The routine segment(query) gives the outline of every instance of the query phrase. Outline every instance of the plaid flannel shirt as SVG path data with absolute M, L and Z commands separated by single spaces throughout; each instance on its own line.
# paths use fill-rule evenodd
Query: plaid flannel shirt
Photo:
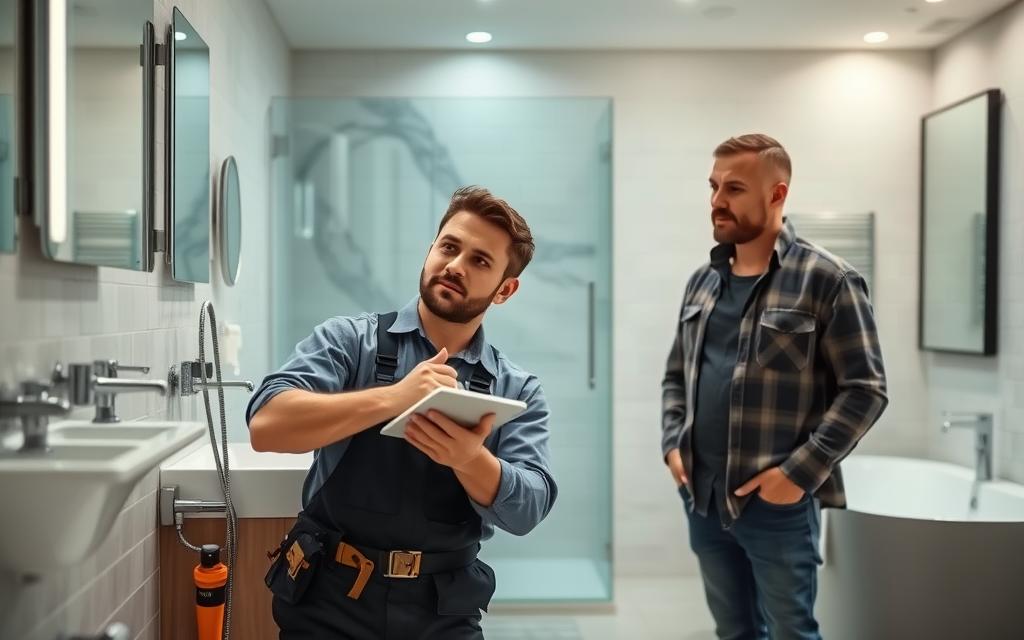
M 736 364 L 731 384 L 727 463 L 725 473 L 727 522 L 736 521 L 750 496 L 739 498 L 732 492 L 761 471 L 778 466 L 789 479 L 829 507 L 845 507 L 846 502 L 839 465 L 880 416 L 888 402 L 883 362 L 872 308 L 863 278 L 846 262 L 798 236 L 787 220 L 775 246 L 767 273 L 756 283 L 741 320 Z M 676 337 L 668 358 L 663 385 L 662 455 L 679 447 L 687 477 L 693 478 L 692 433 L 696 385 L 705 330 L 736 248 L 732 245 L 719 245 L 711 251 L 711 261 L 690 277 L 684 296 Z

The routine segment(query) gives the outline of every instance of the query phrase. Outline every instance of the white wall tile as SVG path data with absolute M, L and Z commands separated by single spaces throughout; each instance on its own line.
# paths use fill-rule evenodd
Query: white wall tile
M 21 220 L 19 253 L 0 256 L 0 383 L 14 384 L 25 378 L 47 378 L 54 362 L 88 362 L 98 358 L 115 358 L 126 364 L 151 365 L 150 377 L 165 378 L 169 364 L 195 356 L 199 302 L 212 298 L 222 319 L 249 317 L 251 304 L 266 316 L 265 294 L 247 297 L 226 295 L 223 286 L 174 284 L 160 254 L 153 274 L 51 262 L 40 257 L 38 232 L 26 221 Z M 157 471 L 152 472 L 134 489 L 108 537 L 92 556 L 74 568 L 49 573 L 36 584 L 22 584 L 5 575 L 0 580 L 0 637 L 52 640 L 60 633 L 95 633 L 110 620 L 128 621 L 139 638 L 158 638 L 157 609 L 156 497 Z M 290 54 L 283 36 L 262 0 L 183 0 L 176 2 L 211 46 L 211 164 L 218 166 L 223 157 L 232 153 L 250 171 L 248 188 L 258 187 L 269 171 L 264 139 L 270 97 L 288 94 Z M 242 247 L 247 270 L 240 284 L 256 290 L 269 279 L 265 256 L 269 206 L 267 199 L 251 198 L 246 201 L 246 238 L 265 239 Z M 125 394 L 117 400 L 119 415 L 126 420 L 195 413 L 192 398 L 183 412 L 180 399 L 163 399 L 151 394 Z M 247 372 L 255 378 L 268 368 L 269 323 L 254 324 L 246 337 L 247 361 L 259 370 Z M 157 183 L 157 228 L 163 228 L 163 73 L 157 73 Z M 170 2 L 154 1 L 154 23 L 161 43 L 171 12 Z M 91 406 L 75 409 L 72 417 L 88 419 L 94 414 Z M 243 18 L 247 29 L 227 29 L 221 25 L 236 24 Z M 243 120 L 246 126 L 231 126 L 232 120 Z M 242 419 L 239 411 L 229 419 L 234 423 Z

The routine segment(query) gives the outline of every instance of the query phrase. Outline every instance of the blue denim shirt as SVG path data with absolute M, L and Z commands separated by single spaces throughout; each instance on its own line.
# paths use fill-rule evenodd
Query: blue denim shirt
M 527 404 L 526 412 L 494 431 L 484 444 L 499 460 L 501 469 L 499 489 L 492 505 L 487 508 L 469 499 L 482 520 L 481 540 L 491 537 L 495 526 L 515 535 L 526 535 L 549 513 L 558 492 L 550 468 L 549 455 L 548 406 L 538 379 L 509 361 L 501 352 L 487 343 L 481 326 L 466 349 L 449 357 L 448 364 L 458 371 L 460 380 L 468 379 L 474 366 L 480 361 L 495 380 L 493 395 L 520 400 Z M 334 317 L 317 326 L 311 335 L 298 343 L 291 357 L 281 370 L 267 376 L 252 397 L 246 412 L 247 424 L 258 410 L 278 393 L 293 389 L 329 393 L 358 390 L 375 386 L 375 369 L 377 314 L 362 314 L 354 317 Z M 417 297 L 400 310 L 390 332 L 399 335 L 399 361 L 396 378 L 404 377 L 419 363 L 435 355 L 437 350 L 427 338 L 419 318 Z M 305 508 L 343 459 L 350 440 L 344 439 L 315 451 L 313 464 L 304 482 L 302 500 Z

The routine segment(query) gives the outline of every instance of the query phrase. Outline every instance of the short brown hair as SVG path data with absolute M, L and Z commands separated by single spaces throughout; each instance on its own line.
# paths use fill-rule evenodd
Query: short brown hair
M 782 172 L 787 183 L 791 180 L 792 170 L 790 157 L 782 145 L 772 137 L 762 134 L 747 134 L 736 137 L 732 137 L 719 145 L 714 152 L 714 157 L 725 157 L 747 152 L 756 153 L 760 159 L 765 160 L 770 165 Z
M 512 241 L 509 250 L 509 264 L 504 273 L 504 277 L 518 277 L 532 259 L 535 247 L 530 229 L 524 218 L 504 200 L 495 196 L 486 188 L 475 186 L 467 186 L 459 189 L 454 192 L 447 210 L 438 227 L 438 235 L 450 219 L 457 213 L 465 211 L 483 218 L 504 230 L 510 236 Z

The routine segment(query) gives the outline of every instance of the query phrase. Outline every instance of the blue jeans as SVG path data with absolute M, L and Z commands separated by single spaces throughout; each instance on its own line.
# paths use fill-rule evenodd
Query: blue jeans
M 821 561 L 818 549 L 820 530 L 820 510 L 817 500 L 808 495 L 793 505 L 773 505 L 754 495 L 747 504 L 740 517 L 729 530 L 722 529 L 715 497 L 711 499 L 706 518 L 693 511 L 689 492 L 683 486 L 680 490 L 687 504 L 690 544 L 699 561 L 708 604 L 716 623 L 716 633 L 721 640 L 820 640 L 821 636 L 813 612 L 817 583 L 817 568 Z

